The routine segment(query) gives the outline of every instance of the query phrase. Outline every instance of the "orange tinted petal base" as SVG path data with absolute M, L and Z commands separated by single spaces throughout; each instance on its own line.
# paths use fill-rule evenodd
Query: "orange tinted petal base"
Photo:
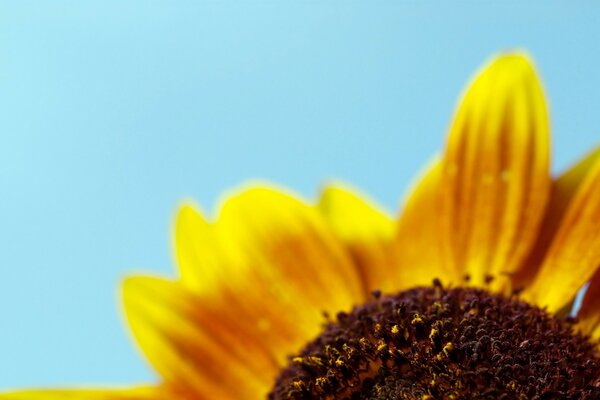
M 176 283 L 154 278 L 132 278 L 125 283 L 125 302 L 129 323 L 144 353 L 166 381 L 184 385 L 188 390 L 203 396 L 209 393 L 220 398 L 263 398 L 281 365 L 310 338 L 317 335 L 326 319 L 324 310 L 332 315 L 364 301 L 365 293 L 358 272 L 345 248 L 316 209 L 288 194 L 265 187 L 254 187 L 232 195 L 224 203 L 215 223 L 205 220 L 193 205 L 183 206 L 176 220 L 174 241 L 182 280 Z
M 123 287 L 124 303 L 127 319 L 134 335 L 142 351 L 167 383 L 179 386 L 199 398 L 215 396 L 225 399 L 235 399 L 248 393 L 265 394 L 269 384 L 262 371 L 268 372 L 275 368 L 273 360 L 263 347 L 257 345 L 256 339 L 230 329 L 216 313 L 212 312 L 202 305 L 193 294 L 186 291 L 178 284 L 157 278 L 137 277 L 126 280 Z

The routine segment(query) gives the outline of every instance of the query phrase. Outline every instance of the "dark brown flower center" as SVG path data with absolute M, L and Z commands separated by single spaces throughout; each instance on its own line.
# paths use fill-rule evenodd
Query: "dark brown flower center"
M 270 400 L 289 399 L 350 399 L 361 400 L 416 399 L 420 400 L 451 399 L 600 399 L 600 360 L 596 345 L 573 331 L 571 322 L 551 316 L 544 311 L 519 300 L 472 288 L 444 288 L 437 281 L 433 287 L 416 288 L 393 295 L 381 296 L 375 293 L 372 301 L 347 313 L 338 313 L 336 321 L 327 325 L 321 335 L 307 345 L 280 374 L 269 396 Z

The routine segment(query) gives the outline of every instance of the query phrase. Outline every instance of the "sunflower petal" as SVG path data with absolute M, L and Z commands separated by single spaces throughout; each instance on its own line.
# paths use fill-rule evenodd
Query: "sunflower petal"
M 446 284 L 460 284 L 460 277 L 451 270 L 445 269 L 442 262 L 440 221 L 441 187 L 442 170 L 440 162 L 437 158 L 411 191 L 405 203 L 398 223 L 394 246 L 394 265 L 399 276 L 399 289 L 431 284 L 434 278 L 439 278 Z
M 394 269 L 390 266 L 389 252 L 394 235 L 394 221 L 377 207 L 368 202 L 360 195 L 341 185 L 330 185 L 324 188 L 319 200 L 318 208 L 333 231 L 347 249 L 358 269 L 367 293 L 377 289 L 387 292 L 397 289 L 397 279 L 393 276 Z
M 253 293 L 260 293 L 260 305 L 267 303 L 285 305 L 281 313 L 295 312 L 316 316 L 321 321 L 323 311 L 332 315 L 364 301 L 364 291 L 357 271 L 350 258 L 316 209 L 287 194 L 264 187 L 254 187 L 230 198 L 224 204 L 216 227 L 220 241 L 227 252 L 228 286 L 243 290 L 252 288 Z
M 442 221 L 444 261 L 449 262 L 452 268 L 467 273 L 475 285 L 483 285 L 488 275 L 500 277 L 512 274 L 518 269 L 534 243 L 548 198 L 550 186 L 549 169 L 549 124 L 546 104 L 540 83 L 532 65 L 525 55 L 508 53 L 497 58 L 478 75 L 465 94 L 452 124 L 443 161 L 443 183 Z
M 18 391 L 7 393 L 0 393 L 0 400 L 164 400 L 166 392 L 162 389 L 149 387 L 139 387 L 141 388 L 121 389 L 62 389 L 30 390 Z M 175 399 L 170 392 L 169 399 Z
M 226 332 L 235 332 L 253 341 L 252 347 L 261 350 L 261 379 L 273 382 L 277 371 L 267 366 L 267 361 L 280 366 L 286 362 L 289 354 L 299 351 L 308 338 L 316 336 L 325 320 L 323 312 L 333 315 L 364 301 L 365 294 L 356 269 L 350 257 L 316 209 L 287 194 L 266 187 L 256 187 L 235 194 L 225 201 L 216 222 L 208 225 L 191 207 L 184 207 L 176 221 L 175 245 L 179 261 L 184 258 L 179 253 L 194 252 L 193 257 L 185 258 L 188 265 L 183 268 L 181 284 L 196 296 L 195 308 L 203 311 L 195 316 L 195 323 L 203 327 L 217 322 Z
M 600 339 L 600 268 L 595 273 L 590 282 L 590 284 L 585 294 L 581 307 L 577 316 L 578 318 L 578 327 L 585 335 L 592 335 L 596 339 Z
M 580 288 L 590 279 L 600 264 L 600 226 L 598 222 L 600 218 L 600 158 L 595 157 L 593 162 L 588 158 L 580 166 L 585 166 L 586 172 L 577 166 L 572 175 L 565 175 L 574 179 L 571 185 L 576 188 L 571 196 L 546 255 L 539 271 L 524 295 L 530 300 L 542 306 L 547 306 L 552 311 L 557 310 L 572 299 Z
M 158 278 L 146 277 L 130 277 L 123 283 L 123 298 L 125 313 L 131 329 L 143 353 L 167 383 L 182 387 L 200 397 L 230 399 L 246 397 L 248 393 L 256 393 L 257 398 L 265 395 L 270 383 L 262 372 L 274 368 L 274 363 L 253 338 L 245 337 L 222 323 L 218 314 L 211 310 L 194 295 L 186 290 L 179 284 Z
M 600 160 L 600 148 L 593 151 L 553 181 L 552 185 L 550 198 L 539 234 L 535 245 L 523 266 L 518 272 L 515 278 L 516 287 L 526 288 L 530 285 L 543 263 L 546 254 L 560 226 L 560 223 L 579 188 L 595 163 Z
M 195 205 L 187 203 L 180 207 L 175 221 L 173 246 L 179 271 L 182 279 L 188 287 L 203 293 L 213 290 L 218 289 L 218 282 L 225 278 L 220 274 L 221 270 L 220 265 L 222 261 L 217 249 L 218 245 L 215 241 L 214 228 L 202 217 L 201 213 Z
M 340 310 L 348 308 L 364 299 L 362 286 L 356 270 L 349 257 L 316 210 L 291 196 L 275 190 L 257 187 L 247 190 L 225 202 L 217 225 L 220 236 L 227 248 L 230 256 L 229 262 L 233 262 L 242 275 L 250 269 L 258 281 L 272 285 L 285 285 L 287 290 L 301 291 L 295 299 L 303 297 L 317 303 L 321 309 L 334 313 Z M 248 259 L 254 264 L 248 266 Z

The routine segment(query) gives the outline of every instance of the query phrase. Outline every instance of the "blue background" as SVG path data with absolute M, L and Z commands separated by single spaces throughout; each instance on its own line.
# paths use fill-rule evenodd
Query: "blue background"
M 562 168 L 596 144 L 600 134 L 599 13 L 592 3 L 550 2 L 504 2 L 502 8 L 486 2 L 304 2 L 210 2 L 106 1 L 96 2 L 1 2 L 0 16 L 0 389 L 32 385 L 121 384 L 150 380 L 153 376 L 131 343 L 119 312 L 117 284 L 125 274 L 141 271 L 173 274 L 169 235 L 172 212 L 182 198 L 191 197 L 210 210 L 225 191 L 254 177 L 274 181 L 312 198 L 324 180 L 336 177 L 360 187 L 392 211 L 417 172 L 440 149 L 457 97 L 474 71 L 494 52 L 508 48 L 526 48 L 535 57 L 550 99 L 555 141 L 554 168 Z

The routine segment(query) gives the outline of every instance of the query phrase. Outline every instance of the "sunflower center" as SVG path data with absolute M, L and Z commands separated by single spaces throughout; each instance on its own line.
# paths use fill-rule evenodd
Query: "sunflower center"
M 306 346 L 281 373 L 268 399 L 351 399 L 355 400 L 428 399 L 600 399 L 600 358 L 595 344 L 573 331 L 571 322 L 558 319 L 537 308 L 515 298 L 510 298 L 473 288 L 445 288 L 436 281 L 432 287 L 415 288 L 393 295 L 381 296 L 376 292 L 372 301 L 347 313 L 338 313 L 336 321 L 326 326 L 322 334 Z

